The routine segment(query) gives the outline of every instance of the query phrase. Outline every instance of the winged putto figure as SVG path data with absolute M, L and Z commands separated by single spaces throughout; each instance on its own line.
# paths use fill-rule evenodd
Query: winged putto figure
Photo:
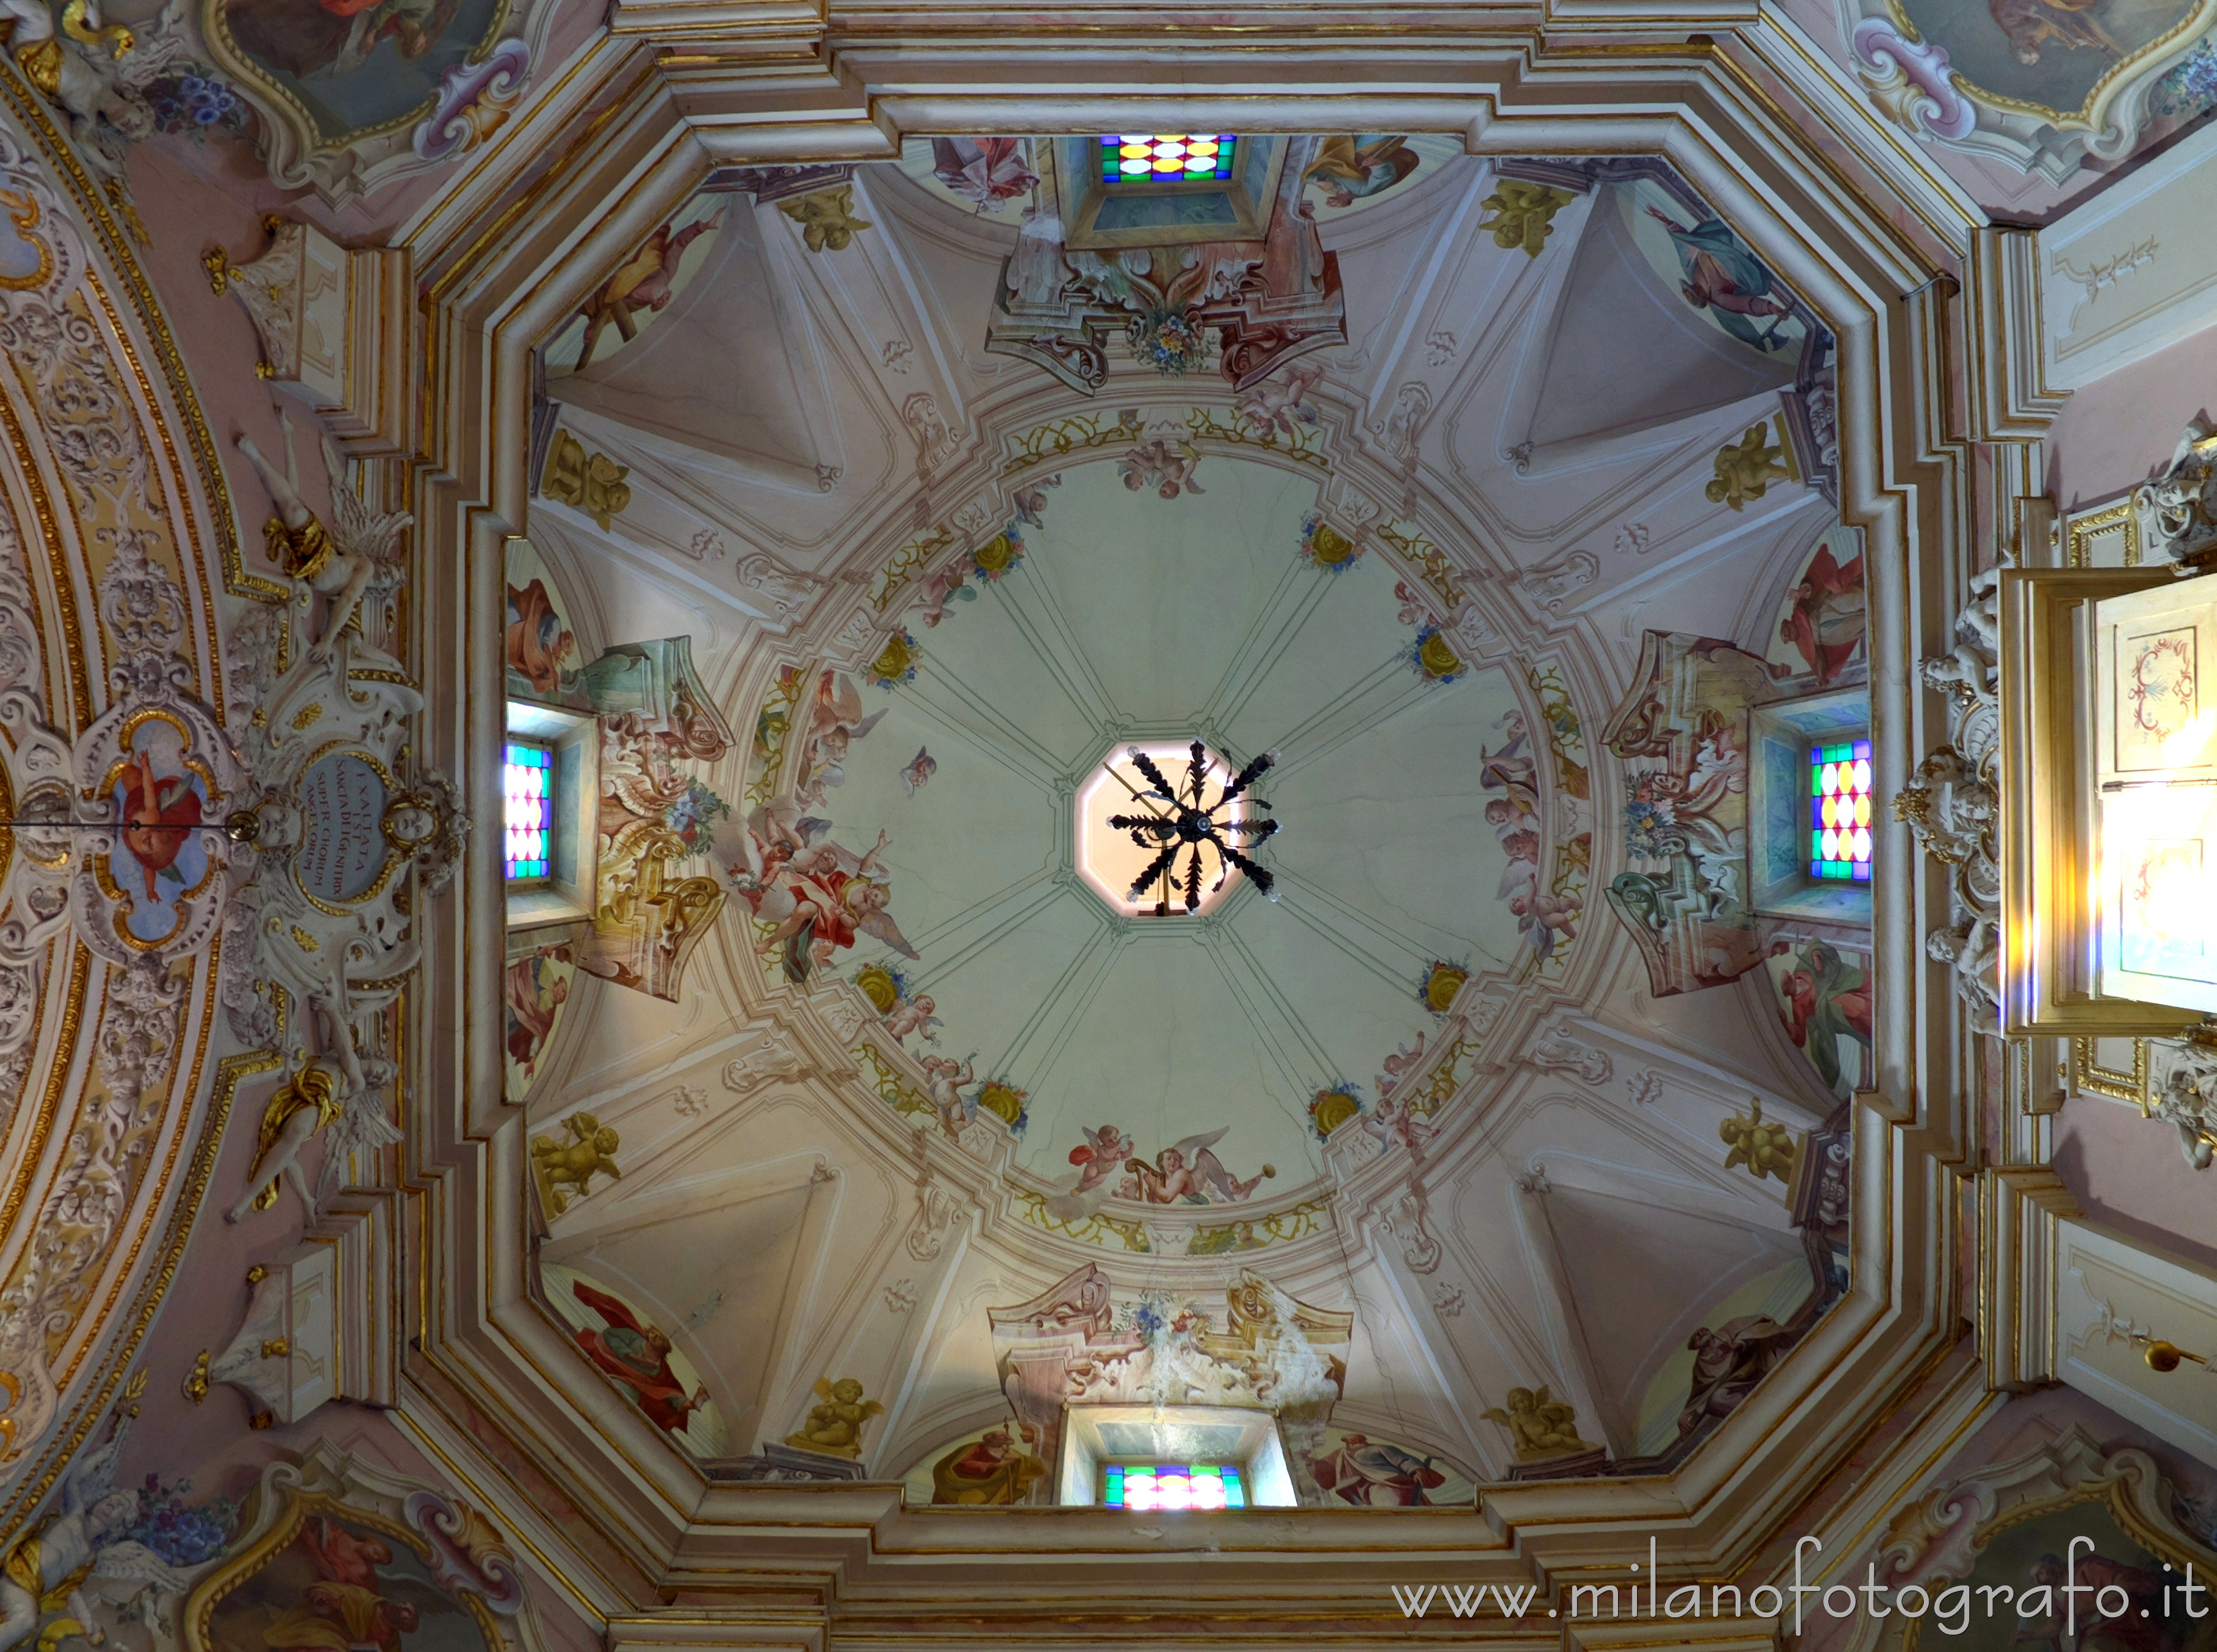
M 321 664 L 341 645 L 351 645 L 357 660 L 398 673 L 398 663 L 371 649 L 347 627 L 372 591 L 395 589 L 405 577 L 398 553 L 399 535 L 415 519 L 407 512 L 381 513 L 368 507 L 345 485 L 346 463 L 326 435 L 321 440 L 332 502 L 333 526 L 327 530 L 302 499 L 293 430 L 288 412 L 280 407 L 279 418 L 285 439 L 285 469 L 281 474 L 245 434 L 235 441 L 262 480 L 278 513 L 265 524 L 265 538 L 283 573 L 326 599 L 327 607 L 319 639 L 310 650 L 310 659 Z
M 803 765 L 795 798 L 810 806 L 823 806 L 825 787 L 844 784 L 843 765 L 852 742 L 866 737 L 886 713 L 883 708 L 865 717 L 860 695 L 852 680 L 843 673 L 828 669 L 821 673 L 806 732 Z
M 99 1646 L 107 1637 L 83 1592 L 89 1581 L 108 1580 L 139 1584 L 139 1596 L 151 1593 L 156 1610 L 173 1609 L 188 1590 L 190 1575 L 130 1535 L 143 1512 L 137 1490 L 114 1489 L 115 1469 L 147 1378 L 142 1371 L 127 1386 L 109 1439 L 80 1455 L 64 1482 L 62 1512 L 16 1544 L 0 1563 L 0 1652 L 13 1652 L 36 1632 L 43 1610 L 65 1610 L 87 1642 Z
M 1213 1149 L 1229 1130 L 1227 1125 L 1210 1132 L 1191 1135 L 1164 1150 L 1153 1162 L 1134 1153 L 1116 1196 L 1152 1204 L 1239 1202 L 1249 1198 L 1263 1180 L 1275 1176 L 1275 1166 L 1265 1163 L 1257 1175 L 1242 1180 L 1231 1176 Z
M 741 841 L 744 864 L 728 868 L 732 886 L 748 903 L 758 922 L 770 926 L 760 941 L 764 949 L 781 949 L 787 979 L 803 983 L 831 961 L 836 951 L 854 946 L 861 934 L 868 934 L 911 960 L 919 958 L 887 909 L 892 891 L 879 860 L 889 841 L 882 829 L 871 850 L 859 857 L 828 838 L 829 821 L 800 815 L 794 799 L 777 798 L 751 812 Z

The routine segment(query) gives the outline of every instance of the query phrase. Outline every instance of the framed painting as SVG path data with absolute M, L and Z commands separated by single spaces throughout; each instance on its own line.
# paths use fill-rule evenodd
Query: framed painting
M 283 188 L 312 186 L 333 206 L 400 176 L 440 164 L 472 147 L 503 124 L 520 94 L 554 9 L 536 0 L 199 0 L 201 28 L 210 55 L 262 118 L 259 142 L 273 182 Z
M 188 1652 L 278 1652 L 278 1649 L 328 1649 L 330 1652 L 370 1645 L 400 1652 L 509 1652 L 509 1645 L 484 1597 L 445 1587 L 435 1575 L 434 1545 L 403 1523 L 318 1494 L 295 1492 L 287 1496 L 281 1513 L 233 1553 L 195 1589 L 185 1615 Z

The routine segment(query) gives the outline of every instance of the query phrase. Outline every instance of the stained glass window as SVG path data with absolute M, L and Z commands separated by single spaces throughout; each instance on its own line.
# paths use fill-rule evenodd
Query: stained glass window
M 1127 134 L 1101 136 L 1101 176 L 1104 182 L 1226 180 L 1232 177 L 1238 140 L 1235 135 Z
M 1143 1512 L 1183 1509 L 1210 1510 L 1246 1507 L 1246 1493 L 1239 1467 L 1231 1464 L 1108 1464 L 1104 1470 L 1103 1501 L 1106 1507 Z
M 548 876 L 550 837 L 553 824 L 553 753 L 549 748 L 534 743 L 512 740 L 506 743 L 503 777 L 505 821 L 505 877 L 510 882 L 543 878 Z
M 1873 815 L 1871 744 L 1868 739 L 1810 747 L 1811 823 L 1809 863 L 1812 878 L 1868 882 L 1871 874 Z

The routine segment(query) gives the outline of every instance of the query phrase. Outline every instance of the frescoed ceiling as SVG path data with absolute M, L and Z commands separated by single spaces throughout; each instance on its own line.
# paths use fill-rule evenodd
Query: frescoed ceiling
M 1226 1293 L 1281 1292 L 1300 1324 L 1351 1316 L 1298 1478 L 1312 1501 L 1426 1501 L 1413 1469 L 1378 1497 L 1346 1492 L 1349 1429 L 1453 1470 L 1432 1484 L 1668 1464 L 1741 1401 L 1843 1287 L 1844 1141 L 1831 1119 L 1870 1043 L 1867 909 L 1766 908 L 1748 881 L 1753 840 L 1775 829 L 1782 866 L 1806 853 L 1794 800 L 1750 811 L 1751 706 L 1859 703 L 1862 564 L 1836 524 L 1831 337 L 1819 317 L 1677 175 L 1652 160 L 1480 162 L 1439 138 L 1259 139 L 1219 203 L 1186 188 L 1153 244 L 1083 245 L 1116 201 L 1075 171 L 1093 141 L 912 139 L 900 163 L 723 172 L 647 241 L 549 348 L 531 539 L 510 552 L 510 693 L 601 720 L 600 915 L 511 934 L 509 1077 L 539 1144 L 540 1286 L 582 1347 L 685 1450 L 728 1476 L 868 1474 L 1050 1492 L 1003 1461 L 1053 1443 L 1007 1339 L 1059 1290 L 1084 1301 L 1095 1352 L 1224 1335 Z M 1131 915 L 1102 901 L 1078 865 L 1080 794 L 1128 748 L 1199 741 L 1228 769 L 1270 755 L 1252 790 L 1281 829 L 1207 910 Z M 627 699 L 646 642 L 664 686 Z

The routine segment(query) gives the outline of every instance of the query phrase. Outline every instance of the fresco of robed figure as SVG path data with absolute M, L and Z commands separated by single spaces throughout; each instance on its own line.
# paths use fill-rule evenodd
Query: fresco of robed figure
M 2186 44 L 2183 30 L 2201 8 L 2201 0 L 1898 0 L 1905 14 L 1924 40 L 1945 47 L 1954 69 L 1978 90 L 2012 102 L 2035 106 L 2057 119 L 2067 118 L 2083 109 L 2101 80 L 2121 65 L 2178 35 L 2177 45 Z
M 507 0 L 205 0 L 241 55 L 306 109 L 326 142 L 408 120 L 423 113 L 446 71 L 472 56 L 498 30 L 507 11 Z

